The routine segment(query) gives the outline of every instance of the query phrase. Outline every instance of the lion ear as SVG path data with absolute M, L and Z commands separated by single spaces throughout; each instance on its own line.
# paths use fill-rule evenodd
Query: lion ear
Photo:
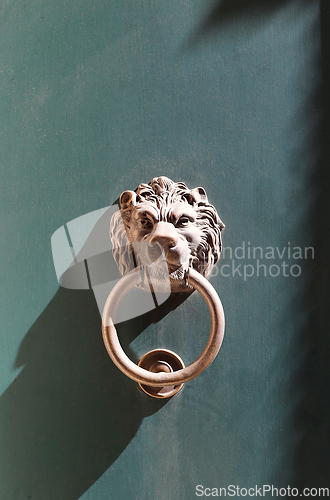
M 206 203 L 208 203 L 208 199 L 204 188 L 202 187 L 198 187 L 191 190 L 190 193 L 194 202 L 197 203 L 201 202 Z
M 133 191 L 125 191 L 121 194 L 120 199 L 120 205 L 121 209 L 125 210 L 136 204 L 136 193 Z

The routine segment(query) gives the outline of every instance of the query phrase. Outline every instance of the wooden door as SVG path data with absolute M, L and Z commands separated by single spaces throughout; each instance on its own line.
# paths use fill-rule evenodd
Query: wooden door
M 32 0 L 27 2 L 3 2 L 1 9 L 1 136 L 2 194 L 1 379 L 1 499 L 6 500 L 29 498 L 36 500 L 186 500 L 225 492 L 236 499 L 238 489 L 272 485 L 276 488 L 328 487 L 328 430 L 329 398 L 326 392 L 327 374 L 327 231 L 329 209 L 326 204 L 328 180 L 326 154 L 327 93 L 321 94 L 322 75 L 327 76 L 326 44 L 321 52 L 320 6 L 318 1 L 197 0 L 193 2 L 135 1 Z M 161 174 L 192 187 L 203 186 L 227 227 L 222 233 L 225 250 L 211 281 L 223 301 L 227 323 L 223 347 L 211 367 L 168 401 L 157 401 L 138 391 L 137 385 L 119 372 L 106 353 L 101 336 L 101 318 L 92 289 L 59 288 L 51 250 L 51 236 L 70 221 L 113 204 L 122 192 Z M 127 323 L 125 335 L 127 349 L 135 360 L 152 347 L 166 347 L 177 352 L 188 364 L 200 353 L 210 328 L 207 307 L 196 293 L 156 324 L 145 324 L 138 319 Z M 327 8 L 322 9 L 325 44 Z

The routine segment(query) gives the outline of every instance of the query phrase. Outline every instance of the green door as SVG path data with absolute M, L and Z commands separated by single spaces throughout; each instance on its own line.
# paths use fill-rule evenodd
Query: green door
M 326 201 L 329 186 L 327 124 L 329 109 L 327 87 L 321 93 L 322 75 L 327 78 L 327 6 L 313 0 L 205 0 L 167 2 L 163 0 L 84 1 L 73 0 L 5 2 L 1 6 L 1 93 L 0 153 L 2 176 L 1 226 L 1 385 L 0 482 L 1 500 L 187 500 L 209 496 L 272 496 L 294 493 L 322 497 L 319 488 L 329 487 L 329 408 L 327 360 L 329 352 L 327 298 L 329 208 Z M 191 188 L 203 186 L 226 226 L 223 235 L 224 250 L 211 281 L 223 301 L 227 326 L 222 349 L 211 366 L 168 401 L 150 398 L 114 366 L 102 344 L 100 308 L 88 280 L 67 288 L 58 284 L 50 238 L 62 227 L 70 248 L 70 221 L 112 205 L 121 193 L 162 174 Z M 147 313 L 126 322 L 121 335 L 124 347 L 135 362 L 151 348 L 164 347 L 177 352 L 187 365 L 197 357 L 207 341 L 210 321 L 204 300 L 196 292 L 159 321 Z

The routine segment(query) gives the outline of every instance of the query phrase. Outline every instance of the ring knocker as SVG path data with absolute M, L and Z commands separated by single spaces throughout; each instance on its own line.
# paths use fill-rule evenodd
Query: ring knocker
M 196 360 L 186 367 L 178 355 L 166 349 L 156 349 L 145 354 L 137 365 L 127 357 L 120 344 L 115 326 L 117 312 L 124 297 L 134 287 L 143 287 L 143 265 L 137 267 L 127 273 L 127 262 L 125 262 L 125 274 L 117 283 L 107 298 L 103 311 L 102 322 L 103 339 L 108 353 L 112 360 L 123 373 L 133 380 L 139 383 L 140 387 L 149 395 L 158 398 L 167 398 L 179 391 L 185 382 L 189 381 L 201 374 L 212 362 L 220 349 L 224 333 L 225 322 L 223 308 L 219 297 L 205 276 L 191 267 L 182 274 L 177 264 L 170 279 L 172 292 L 196 289 L 201 294 L 207 304 L 211 318 L 211 325 L 209 337 L 205 347 Z M 153 180 L 149 185 L 140 185 L 136 193 L 125 191 L 121 196 L 121 215 L 131 244 L 134 245 L 135 241 L 131 241 L 130 234 L 132 210 L 139 204 L 138 216 L 141 212 L 145 218 L 142 224 L 134 222 L 134 236 L 139 235 L 139 229 L 145 243 L 146 239 L 150 244 L 150 254 L 154 256 L 154 244 L 161 242 L 170 270 L 175 260 L 179 263 L 186 251 L 185 240 L 189 230 L 188 218 L 192 222 L 194 212 L 206 210 L 208 218 L 212 208 L 215 213 L 213 227 L 213 241 L 218 242 L 209 251 L 213 250 L 212 264 L 216 262 L 221 249 L 220 231 L 224 227 L 213 206 L 208 204 L 204 188 L 189 190 L 184 183 L 175 183 L 164 177 Z M 177 195 L 171 206 L 168 202 L 169 196 L 163 198 L 168 207 L 167 218 L 172 218 L 170 223 L 165 220 L 157 220 L 150 198 L 150 192 L 159 196 L 162 191 L 167 192 L 172 188 Z M 209 274 L 212 266 L 204 261 L 200 263 L 200 268 L 205 275 Z M 122 256 L 120 252 L 113 255 L 120 269 Z M 184 217 L 183 223 L 175 225 L 173 221 L 179 220 Z M 153 223 L 149 218 L 148 212 L 152 213 Z M 139 256 L 135 255 L 135 261 L 139 262 Z M 130 210 L 128 218 L 124 211 Z M 176 228 L 179 235 L 176 240 Z

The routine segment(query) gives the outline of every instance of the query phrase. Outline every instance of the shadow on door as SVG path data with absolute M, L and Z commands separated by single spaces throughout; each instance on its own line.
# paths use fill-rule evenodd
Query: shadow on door
M 16 360 L 16 368 L 24 366 L 21 372 L 0 399 L 0 407 L 3 432 L 1 449 L 3 460 L 0 491 L 3 499 L 29 498 L 41 500 L 77 499 L 105 472 L 124 450 L 138 430 L 143 418 L 157 412 L 167 401 L 152 399 L 139 390 L 138 385 L 122 374 L 109 358 L 102 341 L 100 316 L 92 291 L 70 290 L 60 288 L 52 300 L 24 338 Z M 131 358 L 137 361 L 128 344 L 151 323 L 156 322 L 185 299 L 187 294 L 176 298 L 171 297 L 157 309 L 140 317 L 121 324 L 117 331 L 124 349 Z

